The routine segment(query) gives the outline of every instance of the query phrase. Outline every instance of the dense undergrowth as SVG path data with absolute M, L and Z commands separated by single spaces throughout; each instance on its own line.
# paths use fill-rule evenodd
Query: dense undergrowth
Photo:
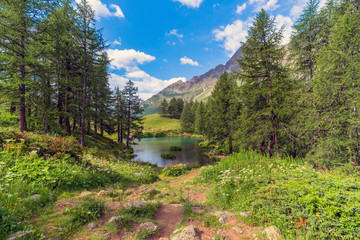
M 122 155 L 118 145 L 110 140 L 94 135 L 86 139 L 91 148 L 82 148 L 74 137 L 64 137 L 57 135 L 53 135 L 34 133 L 21 133 L 11 129 L 0 129 L 0 239 L 4 239 L 12 233 L 21 230 L 33 230 L 30 219 L 45 207 L 55 201 L 60 194 L 81 190 L 88 190 L 114 184 L 124 189 L 135 184 L 152 182 L 158 179 L 156 172 L 152 168 L 125 160 L 119 160 Z M 34 229 L 33 239 L 42 238 Z M 114 148 L 111 152 L 104 147 L 109 145 Z M 142 173 L 137 175 L 133 173 Z
M 217 206 L 238 211 L 250 211 L 250 217 L 243 220 L 252 224 L 266 226 L 275 225 L 280 228 L 286 239 L 357 239 L 360 235 L 360 179 L 357 173 L 348 173 L 338 170 L 334 170 L 330 172 L 324 172 L 315 171 L 311 165 L 303 161 L 290 158 L 268 158 L 254 152 L 241 152 L 222 160 L 218 164 L 206 167 L 202 170 L 200 178 L 202 182 L 210 182 L 213 187 L 210 197 Z

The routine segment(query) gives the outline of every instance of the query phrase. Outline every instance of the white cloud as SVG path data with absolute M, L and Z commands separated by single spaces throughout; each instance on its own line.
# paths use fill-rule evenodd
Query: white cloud
M 116 46 L 121 46 L 122 42 L 121 44 L 121 38 L 119 38 L 110 43 L 111 45 Z
M 139 92 L 138 93 L 143 100 L 147 99 L 154 95 L 168 86 L 176 82 L 181 81 L 186 82 L 186 77 L 173 78 L 168 80 L 161 80 L 151 76 L 145 72 L 141 70 L 136 70 L 138 71 L 130 72 L 126 73 L 125 76 L 121 76 L 114 74 L 110 74 L 110 84 L 112 88 L 119 86 L 121 90 L 125 85 L 130 78 L 134 83 L 136 87 L 138 87 Z
M 121 18 L 125 18 L 124 14 L 120 7 L 118 5 L 112 4 L 111 3 L 110 7 L 115 9 L 116 11 L 117 12 L 113 13 L 113 16 Z
M 188 7 L 195 8 L 199 8 L 201 4 L 204 0 L 172 0 L 178 2 L 179 2 L 183 5 L 187 6 Z
M 178 33 L 178 30 L 177 29 L 173 29 L 168 33 L 166 33 L 167 36 L 171 36 L 172 35 L 177 37 L 181 39 L 183 38 L 183 34 Z
M 276 9 L 280 6 L 278 4 L 277 6 L 278 0 L 249 0 L 249 4 L 254 5 L 255 5 L 254 13 L 255 12 L 257 12 L 261 10 L 262 8 L 267 11 L 271 11 Z
M 115 9 L 115 12 L 111 12 L 106 4 L 103 3 L 99 0 L 88 0 L 89 3 L 92 8 L 95 12 L 97 18 L 104 17 L 114 17 L 125 18 L 125 17 L 121 9 L 118 5 L 112 4 L 109 6 L 114 9 Z M 77 0 L 75 1 L 79 4 L 81 1 L 82 0 Z
M 181 64 L 186 65 L 199 66 L 198 62 L 191 59 L 185 56 L 184 57 L 180 59 Z
M 111 65 L 112 69 L 125 69 L 128 71 L 133 71 L 138 69 L 138 65 L 139 65 L 154 61 L 156 58 L 143 52 L 137 51 L 133 49 L 117 50 L 119 49 L 108 49 L 107 52 L 108 55 L 110 60 L 112 60 Z
M 329 0 L 320 0 L 319 7 L 319 9 L 323 8 L 326 4 L 326 2 Z
M 241 15 L 243 11 L 246 10 L 247 4 L 246 3 L 242 4 L 241 6 L 239 5 L 237 5 L 237 8 L 236 13 L 240 15 L 240 13 Z
M 292 30 L 293 21 L 292 20 L 290 17 L 288 17 L 281 15 L 277 15 L 276 18 L 276 25 L 277 29 L 279 29 L 283 26 L 284 26 L 284 30 L 283 35 L 282 44 L 286 44 L 290 42 L 290 41 Z
M 252 20 L 249 19 L 245 21 L 237 20 L 236 20 L 231 24 L 227 25 L 226 27 L 222 26 L 218 29 L 212 30 L 215 35 L 216 42 L 217 41 L 223 41 L 223 46 L 229 56 L 232 56 L 239 48 L 241 44 L 239 43 L 247 41 L 246 40 L 246 39 L 248 32 L 249 26 Z

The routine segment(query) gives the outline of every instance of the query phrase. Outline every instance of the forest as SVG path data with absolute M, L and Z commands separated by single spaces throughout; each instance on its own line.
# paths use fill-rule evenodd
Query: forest
M 183 131 L 206 136 L 207 140 L 226 145 L 226 152 L 231 153 L 242 149 L 258 151 L 267 156 L 288 156 L 306 158 L 319 168 L 330 168 L 350 163 L 356 169 L 359 165 L 359 109 L 360 71 L 360 20 L 359 1 L 328 1 L 324 8 L 318 9 L 319 1 L 311 0 L 307 5 L 302 14 L 294 25 L 290 43 L 282 46 L 283 29 L 276 29 L 275 18 L 263 10 L 258 13 L 248 33 L 248 40 L 241 45 L 242 56 L 238 61 L 240 72 L 224 73 L 217 82 L 210 98 L 206 102 L 186 102 L 180 118 Z M 165 98 L 159 108 L 162 115 L 166 109 L 167 105 L 171 106 L 174 99 L 168 105 Z M 174 115 L 172 110 L 168 107 L 168 116 Z
M 19 115 L 19 131 L 36 131 L 60 133 L 64 132 L 70 135 L 75 131 L 79 131 L 81 135 L 81 145 L 85 147 L 85 135 L 89 135 L 90 129 L 103 136 L 105 132 L 109 134 L 117 132 L 119 143 L 126 139 L 126 148 L 141 133 L 141 119 L 138 115 L 143 111 L 140 105 L 140 99 L 137 95 L 137 89 L 130 80 L 122 90 L 117 88 L 114 92 L 109 87 L 109 66 L 110 60 L 106 54 L 107 42 L 103 39 L 101 30 L 95 28 L 95 15 L 88 2 L 84 0 L 75 8 L 71 1 L 40 1 L 36 0 L 28 1 L 17 0 L 15 1 L 4 1 L 1 5 L 0 14 L 2 21 L 0 31 L 0 94 L 2 105 L 8 108 L 11 114 Z
M 96 16 L 88 1 L 48 0 L 0 0 L 0 239 L 80 239 L 97 240 L 120 239 L 185 239 L 185 235 L 191 233 L 191 240 L 208 239 L 259 239 L 263 240 L 300 239 L 359 239 L 360 233 L 359 123 L 360 61 L 360 0 L 328 0 L 321 9 L 318 0 L 310 0 L 294 25 L 290 42 L 283 45 L 284 29 L 276 27 L 276 18 L 263 9 L 258 11 L 249 29 L 246 41 L 241 43 L 241 56 L 237 61 L 241 70 L 234 72 L 224 72 L 217 82 L 210 97 L 203 101 L 185 101 L 180 98 L 164 99 L 159 107 L 159 115 L 142 117 L 143 109 L 136 85 L 130 79 L 121 89 L 116 85 L 113 90 L 109 84 L 111 59 L 105 54 L 109 44 L 103 37 L 102 30 L 96 28 Z M 135 162 L 135 145 L 142 146 L 137 140 L 147 136 L 163 138 L 163 130 L 172 135 L 164 140 L 167 145 L 176 133 L 180 144 L 190 139 L 196 141 L 196 147 L 209 162 L 203 165 L 186 165 L 172 157 L 163 168 L 149 162 Z M 173 155 L 184 153 L 186 145 L 173 145 L 165 148 Z M 149 132 L 144 131 L 145 119 Z

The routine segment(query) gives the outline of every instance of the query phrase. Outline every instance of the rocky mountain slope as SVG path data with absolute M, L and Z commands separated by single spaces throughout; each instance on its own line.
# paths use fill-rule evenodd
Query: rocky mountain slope
M 170 99 L 174 97 L 181 98 L 187 101 L 194 100 L 206 100 L 211 94 L 212 90 L 220 76 L 224 71 L 230 73 L 233 71 L 238 71 L 239 67 L 236 60 L 241 56 L 241 52 L 239 48 L 235 53 L 225 65 L 221 64 L 210 70 L 204 74 L 200 76 L 196 76 L 186 82 L 179 81 L 167 87 L 143 103 L 145 110 L 144 115 L 154 114 L 158 112 L 158 108 L 163 98 Z

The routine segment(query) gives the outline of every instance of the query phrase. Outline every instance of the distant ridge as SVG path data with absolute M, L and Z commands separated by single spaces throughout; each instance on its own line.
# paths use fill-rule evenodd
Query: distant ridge
M 170 85 L 161 91 L 144 102 L 143 105 L 145 109 L 144 114 L 145 115 L 153 114 L 158 112 L 158 108 L 163 98 L 170 99 L 174 97 L 181 98 L 187 101 L 194 100 L 206 100 L 211 94 L 212 90 L 220 76 L 224 71 L 230 73 L 233 71 L 238 71 L 239 67 L 236 60 L 241 56 L 241 51 L 239 48 L 225 65 L 221 64 L 210 70 L 204 74 L 200 76 L 196 76 L 192 78 L 187 82 L 179 81 Z

